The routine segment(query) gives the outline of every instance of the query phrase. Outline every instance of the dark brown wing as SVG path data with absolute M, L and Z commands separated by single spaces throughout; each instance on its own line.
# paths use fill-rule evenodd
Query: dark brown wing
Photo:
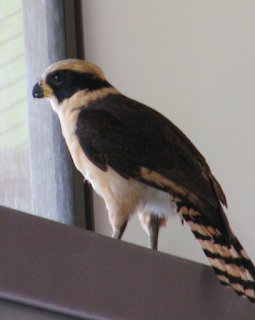
M 108 165 L 125 178 L 131 177 L 177 196 L 188 202 L 192 201 L 198 210 L 207 212 L 209 223 L 217 226 L 219 230 L 229 230 L 227 221 L 221 207 L 220 202 L 226 205 L 225 196 L 220 186 L 212 175 L 204 158 L 186 136 L 171 122 L 158 112 L 140 103 L 119 94 L 110 94 L 104 98 L 96 100 L 90 103 L 88 107 L 81 112 L 78 119 L 76 133 L 83 150 L 90 160 L 102 170 L 107 170 Z

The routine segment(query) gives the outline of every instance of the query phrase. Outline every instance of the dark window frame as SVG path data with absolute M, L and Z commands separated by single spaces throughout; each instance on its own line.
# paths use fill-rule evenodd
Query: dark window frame
M 43 1 L 23 0 L 24 37 L 25 45 L 27 95 L 29 122 L 30 142 L 31 164 L 31 179 L 33 194 L 34 214 L 52 219 L 60 222 L 75 225 L 75 212 L 74 193 L 73 170 L 72 161 L 62 135 L 59 120 L 46 100 L 33 100 L 31 92 L 33 86 L 47 66 L 56 61 L 67 58 L 66 40 L 65 31 L 65 23 L 64 0 Z
M 28 0 L 22 0 L 23 6 L 24 30 L 26 65 L 26 73 L 29 121 L 32 183 L 34 210 L 34 214 L 72 225 L 76 224 L 90 230 L 94 230 L 93 201 L 93 195 L 91 187 L 87 182 L 83 183 L 81 174 L 75 169 L 61 131 L 59 120 L 47 101 L 36 100 L 32 99 L 31 90 L 41 74 L 51 63 L 68 58 L 77 58 L 84 59 L 81 11 L 81 2 L 77 0 L 55 0 L 43 2 Z M 46 166 L 41 160 L 46 158 Z M 35 31 L 31 26 L 38 26 Z

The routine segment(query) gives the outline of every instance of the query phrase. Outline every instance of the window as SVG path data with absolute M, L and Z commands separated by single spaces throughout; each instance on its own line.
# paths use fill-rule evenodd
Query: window
M 33 212 L 33 204 L 31 183 L 29 138 L 28 115 L 26 92 L 25 65 L 24 43 L 23 32 L 22 4 L 21 0 L 15 0 L 11 1 L 1 1 L 0 5 L 0 99 L 1 103 L 0 108 L 0 204 L 28 212 Z
M 47 101 L 34 101 L 31 94 L 33 86 L 44 69 L 50 64 L 58 60 L 67 58 L 67 51 L 66 46 L 64 1 L 57 1 L 41 2 L 29 0 L 14 0 L 10 1 L 0 1 L 0 97 L 1 101 L 0 112 L 0 204 L 9 207 L 65 223 L 74 224 L 75 220 L 73 169 L 72 162 L 61 132 L 59 121 Z

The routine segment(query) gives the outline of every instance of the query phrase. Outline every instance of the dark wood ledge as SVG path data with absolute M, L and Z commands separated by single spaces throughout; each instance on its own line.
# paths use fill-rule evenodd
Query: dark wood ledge
M 218 282 L 211 268 L 203 265 L 112 239 L 78 228 L 69 226 L 0 206 L 0 299 L 7 300 L 40 309 L 82 319 L 142 319 L 146 320 L 177 319 L 201 320 L 222 319 L 255 319 L 255 308 L 249 301 L 239 298 L 233 291 L 223 288 Z

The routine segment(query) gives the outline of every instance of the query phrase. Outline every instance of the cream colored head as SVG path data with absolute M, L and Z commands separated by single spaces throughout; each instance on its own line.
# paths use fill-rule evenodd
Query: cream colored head
M 92 63 L 81 60 L 73 59 L 67 59 L 55 63 L 49 66 L 44 72 L 41 77 L 41 80 L 33 87 L 33 96 L 36 98 L 43 98 L 45 97 L 50 98 L 51 102 L 54 102 L 54 109 L 56 109 L 57 105 L 61 105 L 63 101 L 70 98 L 77 93 L 82 93 L 84 94 L 98 91 L 107 88 L 113 88 L 107 81 L 101 69 Z
M 75 71 L 83 73 L 93 74 L 97 76 L 102 80 L 106 80 L 103 72 L 100 67 L 92 63 L 83 60 L 73 59 L 67 59 L 65 60 L 61 60 L 57 62 L 50 65 L 44 72 L 41 77 L 41 79 L 45 81 L 48 75 L 53 72 L 57 70 L 68 70 Z

